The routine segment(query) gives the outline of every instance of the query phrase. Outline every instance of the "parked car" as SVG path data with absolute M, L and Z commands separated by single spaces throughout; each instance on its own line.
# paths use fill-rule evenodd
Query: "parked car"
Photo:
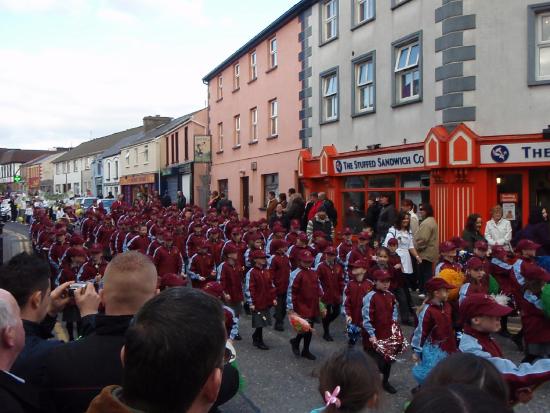
M 112 204 L 114 203 L 115 199 L 102 199 L 98 202 L 100 202 L 105 210 L 109 213 L 110 213 Z

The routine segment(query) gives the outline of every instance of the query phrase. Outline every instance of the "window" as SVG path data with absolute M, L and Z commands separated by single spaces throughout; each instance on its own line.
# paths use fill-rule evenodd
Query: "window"
M 90 169 L 91 160 L 90 157 L 87 157 L 85 161 L 85 169 L 88 170 Z M 82 163 L 82 160 L 81 161 Z
M 218 151 L 221 152 L 224 150 L 223 133 L 223 123 L 218 123 Z
M 134 148 L 134 166 L 137 166 L 138 164 L 139 155 L 138 154 L 138 148 L 136 148 L 138 147 Z
M 277 38 L 273 38 L 269 40 L 269 67 L 272 69 L 276 67 L 277 67 L 278 62 L 277 47 Z
M 67 173 L 70 173 L 71 171 L 71 163 L 70 161 L 66 163 Z
M 252 81 L 257 79 L 257 55 L 255 51 L 250 54 L 250 80 Z
M 179 131 L 175 132 L 175 162 L 173 163 L 179 163 Z
M 269 101 L 270 111 L 270 132 L 269 130 L 270 137 L 274 137 L 278 135 L 278 101 L 276 99 Z
M 115 160 L 114 163 L 114 179 L 118 179 L 119 178 L 118 171 L 119 164 L 118 160 Z
M 101 176 L 102 174 L 102 165 L 101 161 L 98 161 L 97 164 L 97 172 L 98 176 Z
M 149 161 L 149 150 L 148 145 L 145 145 L 144 148 L 144 163 L 148 163 Z
M 253 142 L 257 142 L 258 140 L 258 112 L 257 108 L 254 108 L 250 110 L 250 141 Z
M 228 198 L 228 180 L 226 179 L 222 179 L 224 180 L 218 180 L 218 190 L 219 194 L 225 194 Z
M 189 138 L 188 127 L 185 127 L 184 130 L 184 151 L 185 161 L 188 161 L 189 159 Z M 177 160 L 179 163 L 179 152 L 178 154 Z
M 240 63 L 239 65 L 238 63 L 234 65 L 234 83 L 233 87 L 235 91 L 236 90 L 240 89 Z
M 61 172 L 61 165 L 62 164 L 58 163 L 56 165 L 56 173 L 58 176 Z
M 321 26 L 322 28 L 321 38 L 323 43 L 327 42 L 334 39 L 338 37 L 338 0 L 326 0 L 321 4 L 322 10 L 321 16 L 322 20 Z
M 55 187 L 55 193 L 60 194 L 61 192 L 61 186 L 60 184 L 56 184 Z
M 375 15 L 375 0 L 353 0 L 355 4 L 355 8 L 354 12 L 355 14 L 354 24 L 357 26 L 374 19 Z
M 126 150 L 125 157 L 126 162 L 126 166 L 129 167 L 130 163 L 130 151 L 128 150 Z
M 110 180 L 111 178 L 111 162 L 107 162 L 106 175 L 106 180 Z
M 338 75 L 337 70 L 331 70 L 331 71 L 321 76 L 321 86 L 322 92 L 321 96 L 322 100 L 322 122 L 329 122 L 338 120 L 338 82 Z
M 267 206 L 268 202 L 268 194 L 272 191 L 278 194 L 279 188 L 279 183 L 278 174 L 277 173 L 273 174 L 268 174 L 262 175 L 263 187 L 263 192 L 264 206 Z
M 241 122 L 240 115 L 238 115 L 234 117 L 234 147 L 240 147 L 240 138 Z
M 538 58 L 537 57 L 538 69 L 538 79 L 550 79 L 550 12 L 545 14 L 541 14 L 537 20 L 538 25 L 537 32 L 539 36 L 537 40 Z
M 529 14 L 528 27 L 529 33 L 528 38 L 529 42 L 528 47 L 529 85 L 546 84 L 550 84 L 550 3 L 544 3 L 542 4 L 529 6 Z
M 223 97 L 223 78 L 220 74 L 217 79 L 217 100 L 221 100 Z
M 78 183 L 74 183 L 73 186 L 73 191 L 75 195 L 79 195 L 80 193 L 80 184 Z
M 78 172 L 78 167 L 77 160 L 74 160 L 73 163 L 73 170 L 74 172 Z
M 355 60 L 354 67 L 355 85 L 353 95 L 354 115 L 373 112 L 375 108 L 375 58 L 374 51 Z
M 398 105 L 402 103 L 416 102 L 421 100 L 421 86 L 422 82 L 421 67 L 421 39 L 420 34 L 415 34 L 393 44 L 394 48 L 394 79 L 393 83 L 395 91 L 394 100 L 394 104 Z

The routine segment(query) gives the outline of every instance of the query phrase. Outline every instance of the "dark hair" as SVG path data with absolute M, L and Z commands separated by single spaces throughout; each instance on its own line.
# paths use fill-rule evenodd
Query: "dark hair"
M 273 191 L 269 191 L 268 194 L 273 196 L 274 198 L 276 195 L 277 194 Z
M 285 193 L 280 193 L 279 196 L 279 200 L 282 201 L 286 201 L 287 198 Z
M 386 254 L 386 255 L 390 256 L 391 254 L 390 250 L 387 247 L 381 246 L 377 249 L 376 254 L 377 255 L 381 252 L 385 252 Z
M 403 199 L 402 201 L 402 205 L 405 206 L 409 207 L 414 208 L 414 202 L 413 204 L 412 200 L 408 199 Z
M 543 217 L 542 211 L 547 208 L 537 206 L 539 207 L 532 207 L 530 211 L 528 223 L 532 225 L 535 225 L 541 223 L 546 222 Z
M 476 213 L 475 213 L 468 215 L 467 220 L 465 225 L 465 229 L 469 231 L 474 233 L 477 231 L 475 227 L 476 223 L 479 218 L 481 218 L 481 215 Z
M 505 403 L 509 401 L 509 389 L 501 374 L 492 363 L 475 355 L 466 353 L 454 353 L 437 364 L 437 366 L 431 371 L 423 385 L 424 388 L 439 386 L 446 386 L 450 384 L 465 384 L 474 386 L 485 392 L 495 398 Z
M 409 224 L 407 228 L 407 230 L 410 230 L 410 212 L 400 211 L 396 218 L 395 224 L 395 228 L 398 230 L 401 230 L 403 223 L 404 220 L 408 215 L 409 219 Z
M 494 398 L 490 395 L 476 387 L 462 384 L 453 384 L 446 386 L 427 387 L 416 393 L 412 401 L 404 412 L 407 413 L 424 413 L 426 412 L 435 413 L 512 413 L 513 411 L 506 403 Z
M 296 193 L 296 190 L 293 188 L 289 188 L 288 191 L 288 193 L 292 195 L 292 194 Z
M 421 206 L 422 208 L 425 212 L 426 217 L 433 217 L 434 215 L 434 211 L 432 205 L 428 203 L 422 203 Z
M 373 359 L 362 351 L 351 349 L 345 349 L 334 354 L 324 363 L 320 370 L 319 385 L 319 392 L 323 398 L 326 391 L 332 393 L 338 385 L 341 389 L 338 397 L 341 402 L 340 409 L 333 405 L 328 406 L 322 411 L 326 413 L 339 412 L 355 412 L 364 409 L 368 402 L 380 392 L 380 381 L 377 367 Z
M 0 288 L 7 290 L 13 295 L 20 308 L 24 307 L 32 294 L 39 290 L 45 294 L 50 284 L 51 271 L 47 262 L 35 255 L 24 252 L 13 256 L 9 261 L 0 268 Z
M 153 413 L 167 413 L 184 412 L 188 410 L 211 374 L 213 370 L 222 366 L 226 336 L 222 306 L 219 300 L 199 290 L 179 287 L 175 287 L 164 291 L 147 302 L 136 315 L 133 322 L 126 334 L 123 379 L 123 396 L 130 406 Z

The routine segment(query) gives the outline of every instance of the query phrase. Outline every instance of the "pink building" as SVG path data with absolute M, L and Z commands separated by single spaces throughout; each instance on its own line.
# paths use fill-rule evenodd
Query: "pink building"
M 208 74 L 203 80 L 208 83 L 209 115 L 209 128 L 212 139 L 212 152 L 211 189 L 226 193 L 240 215 L 255 220 L 266 216 L 265 208 L 268 193 L 273 190 L 278 194 L 298 185 L 297 162 L 299 153 L 302 148 L 299 92 L 301 88 L 299 77 L 301 66 L 299 55 L 301 51 L 299 36 L 302 29 L 299 15 L 303 10 L 296 5 L 275 21 Z

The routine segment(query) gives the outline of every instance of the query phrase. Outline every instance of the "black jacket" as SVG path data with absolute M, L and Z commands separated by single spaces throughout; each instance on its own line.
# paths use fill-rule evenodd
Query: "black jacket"
M 324 202 L 323 206 L 325 207 L 327 215 L 332 222 L 335 227 L 337 226 L 337 222 L 338 214 L 334 204 L 332 200 L 326 199 Z
M 284 214 L 280 217 L 278 216 L 276 212 L 269 217 L 269 221 L 268 224 L 270 229 L 273 229 L 273 227 L 276 221 L 279 221 L 286 230 L 288 231 L 290 222 L 286 213 L 282 213 Z
M 186 197 L 183 194 L 182 196 L 177 198 L 177 206 L 180 211 L 184 209 L 187 203 Z
M 0 371 L 0 412 L 5 413 L 32 413 L 40 411 L 40 404 L 37 391 L 29 385 L 21 382 L 4 371 Z
M 390 227 L 394 225 L 397 217 L 397 213 L 395 207 L 391 204 L 389 204 L 384 206 L 380 209 L 380 213 L 378 217 L 378 221 L 376 231 L 377 238 L 383 241 Z
M 116 316 L 96 315 L 96 328 L 95 332 L 80 340 L 59 346 L 50 351 L 45 358 L 43 368 L 42 383 L 44 397 L 48 397 L 48 411 L 63 413 L 80 413 L 85 411 L 94 397 L 98 395 L 102 388 L 109 385 L 122 383 L 122 367 L 120 357 L 120 352 L 125 340 L 125 333 L 129 326 L 132 316 Z

